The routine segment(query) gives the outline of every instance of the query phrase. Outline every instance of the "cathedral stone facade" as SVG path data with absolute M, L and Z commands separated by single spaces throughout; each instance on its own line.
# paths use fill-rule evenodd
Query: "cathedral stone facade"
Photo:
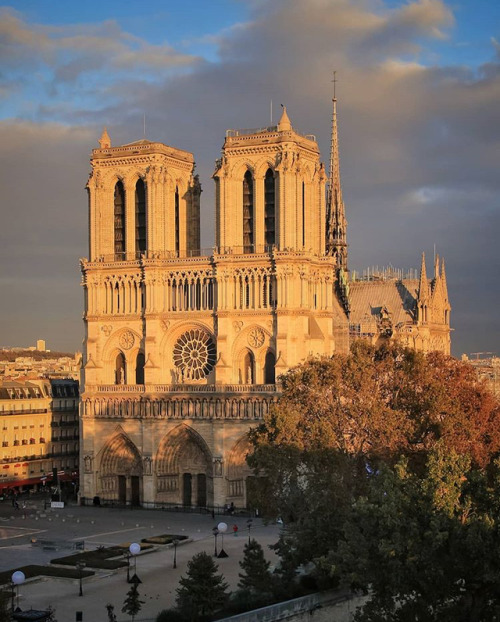
M 246 464 L 249 429 L 260 421 L 279 394 L 278 376 L 312 355 L 348 352 L 350 317 L 353 312 L 347 267 L 346 219 L 340 184 L 336 105 L 334 100 L 329 176 L 325 172 L 314 135 L 300 135 L 292 126 L 285 109 L 277 126 L 248 130 L 229 130 L 213 176 L 216 186 L 216 242 L 209 255 L 200 251 L 200 189 L 192 154 L 163 144 L 144 140 L 113 148 L 106 130 L 92 154 L 89 184 L 89 258 L 81 261 L 85 299 L 85 339 L 81 394 L 81 494 L 84 504 L 96 496 L 109 501 L 149 507 L 166 503 L 203 506 L 230 504 L 244 508 L 251 497 L 252 474 Z M 425 300 L 431 300 L 433 288 L 424 273 L 420 280 L 428 286 Z M 449 310 L 441 329 L 449 338 Z

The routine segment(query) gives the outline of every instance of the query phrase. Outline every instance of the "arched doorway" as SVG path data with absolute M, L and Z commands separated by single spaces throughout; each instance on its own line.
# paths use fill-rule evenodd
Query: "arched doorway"
M 100 489 L 101 495 L 104 499 L 128 505 L 139 506 L 141 502 L 142 462 L 140 454 L 136 447 L 128 437 L 121 433 L 116 436 L 105 446 L 100 463 Z
M 192 506 L 205 507 L 213 503 L 213 479 L 211 454 L 203 438 L 192 429 L 182 424 L 167 434 L 161 442 L 157 454 L 157 470 L 156 493 L 157 500 L 169 503 L 181 503 L 185 506 Z

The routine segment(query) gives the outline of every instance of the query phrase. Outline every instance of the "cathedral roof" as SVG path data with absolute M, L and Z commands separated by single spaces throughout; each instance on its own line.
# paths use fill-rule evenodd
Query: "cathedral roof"
M 386 309 L 390 315 L 393 326 L 402 323 L 413 322 L 419 283 L 418 279 L 407 279 L 401 280 L 391 279 L 376 281 L 355 281 L 350 283 L 350 323 L 357 324 L 374 321 L 381 315 L 382 310 Z

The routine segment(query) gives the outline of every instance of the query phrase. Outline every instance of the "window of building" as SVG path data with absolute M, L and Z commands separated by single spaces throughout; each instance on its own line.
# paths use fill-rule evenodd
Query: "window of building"
M 306 183 L 302 182 L 302 246 L 305 247 L 305 241 L 306 221 L 305 198 L 305 184 Z
M 255 384 L 255 357 L 251 351 L 247 351 L 243 359 L 242 365 L 242 369 L 240 369 L 240 383 L 247 384 Z
M 136 384 L 140 385 L 144 384 L 144 372 L 145 358 L 143 353 L 139 352 L 137 356 L 136 363 Z
M 273 171 L 269 168 L 264 178 L 265 202 L 265 242 L 267 246 L 275 245 L 275 180 Z
M 146 198 L 145 185 L 143 180 L 139 179 L 136 184 L 135 197 L 135 208 L 136 230 L 136 250 L 137 255 L 146 251 Z
M 264 384 L 275 384 L 275 367 L 276 361 L 275 356 L 273 351 L 269 350 L 266 355 L 265 361 L 264 376 Z
M 125 193 L 123 183 L 119 181 L 115 184 L 114 197 L 114 233 L 115 255 L 115 259 L 123 259 L 125 252 Z
M 115 384 L 119 385 L 122 384 L 126 384 L 126 363 L 124 355 L 120 352 L 116 357 L 115 366 Z
M 243 181 L 243 250 L 245 253 L 249 253 L 253 252 L 254 238 L 254 208 L 253 185 L 253 178 L 251 172 L 247 171 L 245 174 Z
M 180 247 L 180 220 L 179 197 L 179 190 L 176 186 L 175 195 L 175 208 L 174 217 L 175 221 L 174 225 L 175 229 L 175 251 L 179 253 Z

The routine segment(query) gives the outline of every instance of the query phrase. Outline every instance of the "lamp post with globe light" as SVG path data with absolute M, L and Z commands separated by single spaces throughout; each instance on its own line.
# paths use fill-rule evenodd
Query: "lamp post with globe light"
M 247 521 L 248 533 L 248 542 L 250 545 L 251 537 L 251 530 L 253 521 L 250 517 Z
M 212 530 L 214 537 L 214 557 L 216 557 L 218 556 L 217 545 L 217 536 L 219 535 L 219 531 L 217 527 L 214 527 Z
M 177 547 L 179 543 L 179 541 L 178 539 L 174 539 L 173 541 L 174 551 L 173 568 L 176 569 L 177 567 L 177 559 L 176 557 Z
M 141 583 L 141 580 L 138 578 L 136 570 L 137 570 L 137 555 L 141 552 L 141 548 L 140 544 L 136 543 L 132 543 L 131 545 L 130 543 L 129 550 L 130 554 L 134 557 L 134 574 L 130 580 L 131 583 L 137 583 L 135 584 Z
M 127 563 L 127 577 L 126 579 L 127 583 L 130 583 L 130 562 L 131 554 L 129 550 L 128 550 L 124 553 L 124 557 Z
M 14 587 L 16 588 L 17 598 L 17 606 L 16 611 L 20 611 L 19 604 L 19 586 L 24 583 L 25 579 L 25 574 L 21 571 L 16 571 L 11 575 L 12 589 L 12 612 L 14 612 Z
M 83 574 L 83 569 L 85 568 L 86 564 L 85 562 L 81 561 L 80 561 L 76 563 L 76 567 L 79 571 L 79 597 L 83 596 L 82 582 Z
M 222 538 L 221 549 L 217 557 L 220 558 L 225 558 L 229 555 L 225 552 L 224 547 L 224 534 L 227 530 L 227 524 L 223 522 L 220 522 L 217 527 L 218 531 L 221 535 Z

